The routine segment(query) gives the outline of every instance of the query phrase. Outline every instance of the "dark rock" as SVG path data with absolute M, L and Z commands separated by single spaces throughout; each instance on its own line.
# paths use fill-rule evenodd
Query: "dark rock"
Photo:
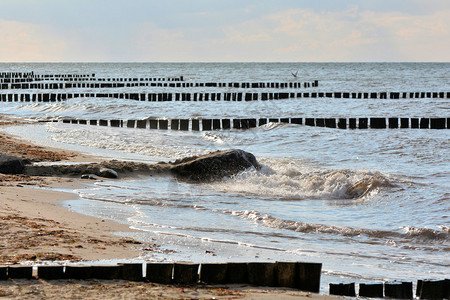
M 18 157 L 0 154 L 0 173 L 7 174 L 19 174 L 23 172 L 24 168 L 24 163 L 22 159 Z
M 117 179 L 119 177 L 117 172 L 111 169 L 107 168 L 100 168 L 99 172 L 96 173 L 96 175 L 101 177 L 108 178 Z
M 218 151 L 197 157 L 197 156 L 182 159 L 176 161 L 172 164 L 171 171 L 179 178 L 191 181 L 213 181 L 225 177 L 234 175 L 249 168 L 254 167 L 259 170 L 261 167 L 253 154 L 240 150 L 230 150 Z
M 261 167 L 253 154 L 240 150 L 222 150 L 199 156 L 190 157 L 182 159 L 169 163 L 148 164 L 139 162 L 121 161 L 114 160 L 97 163 L 65 165 L 35 165 L 27 166 L 25 170 L 26 174 L 32 176 L 82 176 L 86 179 L 93 179 L 91 173 L 101 177 L 110 178 L 118 178 L 119 174 L 126 175 L 132 173 L 139 173 L 145 175 L 172 174 L 183 180 L 196 182 L 220 180 L 224 177 L 232 176 L 249 168 L 253 167 L 259 170 Z

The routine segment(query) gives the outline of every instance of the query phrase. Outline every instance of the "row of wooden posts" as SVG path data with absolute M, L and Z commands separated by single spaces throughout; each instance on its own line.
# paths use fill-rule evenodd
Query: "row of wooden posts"
M 301 98 L 322 98 L 365 99 L 392 99 L 419 98 L 442 98 L 450 99 L 450 92 L 436 92 L 396 93 L 380 92 L 370 93 L 348 93 L 336 92 L 332 93 L 286 92 L 281 92 L 271 93 L 267 92 L 259 93 L 252 93 L 221 92 L 217 93 L 9 93 L 0 94 L 0 102 L 56 102 L 76 98 L 101 98 L 126 99 L 140 101 L 165 102 L 169 101 L 258 101 L 277 100 Z
M 210 284 L 249 284 L 257 286 L 286 287 L 317 293 L 320 289 L 320 281 L 322 264 L 318 263 L 290 262 L 277 262 L 273 263 L 257 262 L 241 263 L 145 263 L 127 263 L 115 265 L 77 265 L 37 266 L 37 276 L 34 276 L 32 266 L 16 266 L 0 267 L 0 279 L 31 279 L 35 278 L 51 280 L 62 279 L 120 279 L 134 281 L 146 281 L 165 284 L 173 283 L 178 284 L 195 284 L 199 282 Z M 146 272 L 143 274 L 144 267 Z
M 284 123 L 310 126 L 334 128 L 345 129 L 396 129 L 401 128 L 424 129 L 450 129 L 450 118 L 398 118 L 394 117 L 388 118 L 377 117 L 369 118 L 299 118 L 263 118 L 213 119 L 159 119 L 155 118 L 136 120 L 123 120 L 117 119 L 107 120 L 63 119 L 62 122 L 66 123 L 86 125 L 135 128 L 146 129 L 152 129 L 192 131 L 202 131 L 234 129 L 248 129 L 253 128 L 271 123 Z
M 407 282 L 390 281 L 382 283 L 359 283 L 359 297 L 382 298 L 384 297 L 394 299 L 413 299 L 413 286 L 412 282 Z M 415 296 L 421 299 L 450 299 L 450 279 L 446 279 L 444 280 L 418 280 L 417 283 Z M 346 296 L 351 297 L 356 297 L 355 287 L 355 283 L 338 283 L 340 284 L 329 283 L 329 291 L 330 295 Z
M 98 82 L 100 80 L 95 80 L 96 82 L 56 82 L 34 83 L 10 83 L 9 80 L 0 80 L 0 89 L 4 90 L 19 89 L 59 89 L 82 88 L 113 88 L 136 87 L 163 87 L 180 88 L 203 87 L 236 88 L 256 89 L 259 88 L 271 88 L 284 89 L 289 88 L 293 89 L 314 87 L 318 87 L 318 81 L 308 82 L 252 82 L 254 83 L 246 82 L 172 82 L 164 80 L 154 81 L 141 81 L 136 78 L 117 82 Z
M 84 78 L 95 77 L 95 74 L 35 74 L 34 71 L 30 71 L 32 72 L 0 72 L 0 78 L 26 79 L 28 78 L 32 79 L 37 78 L 35 79 L 44 78 Z
M 96 77 L 96 74 L 36 74 L 33 72 L 22 73 L 18 72 L 0 72 L 0 82 L 9 83 L 26 83 L 44 81 L 101 81 L 118 81 L 122 82 L 133 81 L 182 81 L 184 80 L 183 76 L 169 77 L 154 77 L 136 78 L 138 77 L 130 78 L 123 77 L 121 78 L 102 78 Z
M 94 76 L 95 74 L 91 77 L 87 76 L 87 77 L 53 77 L 46 76 L 46 77 L 20 78 L 0 78 L 0 83 L 16 84 L 25 83 L 38 83 L 42 82 L 47 83 L 68 83 L 72 82 L 74 83 L 83 82 L 87 83 L 92 82 L 173 82 L 184 81 L 184 76 L 174 77 L 163 77 L 129 78 L 99 78 Z M 21 87 L 16 85 L 10 88 L 19 88 Z
M 36 267 L 38 272 L 34 274 L 32 266 L 0 266 L 0 280 L 15 279 L 40 279 L 49 280 L 72 279 L 85 280 L 89 279 L 143 281 L 165 284 L 195 284 L 199 283 L 214 284 L 248 284 L 258 286 L 295 288 L 304 291 L 319 293 L 322 264 L 318 263 L 290 262 L 277 262 L 273 263 L 257 262 L 241 263 L 204 263 L 200 264 L 192 263 L 127 263 L 115 265 L 45 265 Z M 359 283 L 359 297 L 402 299 L 413 299 L 413 282 L 388 282 L 381 283 Z M 416 297 L 423 299 L 449 299 L 450 293 L 450 279 L 442 280 L 417 280 Z M 355 283 L 329 283 L 329 295 L 356 297 Z

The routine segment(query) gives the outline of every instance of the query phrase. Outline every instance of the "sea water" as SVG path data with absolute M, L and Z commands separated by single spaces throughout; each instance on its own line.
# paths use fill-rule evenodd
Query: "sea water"
M 168 176 L 142 177 L 124 180 L 104 180 L 78 191 L 80 198 L 63 204 L 75 211 L 121 222 L 140 231 L 129 235 L 139 240 L 159 243 L 160 249 L 141 258 L 149 261 L 184 260 L 198 262 L 250 261 L 299 261 L 322 262 L 324 281 L 411 280 L 427 278 L 444 279 L 450 272 L 450 167 L 448 158 L 449 130 L 406 129 L 366 130 L 347 130 L 272 123 L 249 130 L 222 130 L 203 132 L 117 128 L 67 124 L 60 122 L 7 128 L 7 132 L 19 135 L 40 144 L 82 151 L 110 158 L 150 162 L 167 161 L 223 149 L 237 148 L 253 153 L 262 165 L 262 170 L 249 169 L 233 177 L 210 183 L 187 183 Z M 297 82 L 319 80 L 319 87 L 285 91 L 346 92 L 450 92 L 450 63 L 202 63 L 100 64 L 0 64 L 2 72 L 34 72 L 38 74 L 93 74 L 105 78 L 183 76 L 187 82 Z M 186 118 L 379 117 L 449 117 L 449 99 L 350 99 L 304 98 L 266 101 L 234 102 L 153 102 L 87 97 L 56 103 L 0 102 L 2 114 L 35 119 L 72 118 L 95 119 Z M 177 88 L 135 87 L 115 89 L 115 92 L 233 92 L 232 88 Z M 110 89 L 83 89 L 84 93 L 97 92 L 112 93 Z M 242 92 L 274 92 L 274 89 L 242 89 Z M 290 74 L 298 71 L 298 79 Z

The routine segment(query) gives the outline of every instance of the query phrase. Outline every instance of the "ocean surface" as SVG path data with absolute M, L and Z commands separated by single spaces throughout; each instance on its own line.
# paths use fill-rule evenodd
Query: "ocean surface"
M 263 166 L 261 171 L 250 169 L 234 177 L 211 183 L 186 183 L 167 176 L 117 180 L 103 180 L 77 191 L 80 199 L 64 202 L 65 206 L 75 211 L 124 223 L 141 231 L 129 235 L 139 240 L 157 242 L 162 249 L 141 258 L 150 261 L 166 261 L 181 260 L 199 262 L 249 261 L 306 261 L 323 263 L 322 289 L 328 282 L 435 279 L 449 278 L 450 270 L 450 194 L 449 131 L 421 129 L 347 130 L 274 123 L 248 130 L 222 130 L 203 132 L 118 128 L 58 123 L 38 124 L 2 129 L 40 144 L 76 150 L 105 157 L 149 162 L 168 161 L 222 149 L 238 148 L 253 153 Z M 184 77 L 185 82 L 299 82 L 319 80 L 319 86 L 307 89 L 286 89 L 282 91 L 353 92 L 450 92 L 450 63 L 112 63 L 56 63 L 52 64 L 0 64 L 0 72 L 34 72 L 38 74 L 94 74 L 101 78 L 145 77 Z M 152 102 L 121 99 L 79 98 L 63 102 L 43 103 L 0 102 L 0 114 L 35 119 L 72 118 L 95 119 L 184 118 L 383 117 L 450 117 L 450 99 L 429 98 L 421 99 L 363 99 L 305 98 L 267 101 Z M 206 87 L 188 88 L 131 87 L 110 89 L 77 89 L 83 93 L 228 92 L 235 92 L 232 88 Z M 239 92 L 277 92 L 267 89 L 238 89 Z M 298 79 L 290 74 L 298 71 Z M 17 90 L 31 93 L 37 90 Z

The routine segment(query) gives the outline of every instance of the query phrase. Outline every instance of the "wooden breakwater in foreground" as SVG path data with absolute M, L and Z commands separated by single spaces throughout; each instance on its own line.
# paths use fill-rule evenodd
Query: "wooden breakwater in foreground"
M 232 119 L 228 118 L 218 119 L 159 119 L 155 118 L 138 120 L 104 119 L 99 120 L 73 119 L 62 119 L 63 123 L 98 126 L 120 127 L 146 129 L 176 130 L 189 131 L 205 131 L 218 130 L 241 129 L 250 129 L 265 125 L 269 123 L 281 123 L 330 128 L 345 129 L 428 129 L 450 129 L 450 118 L 432 118 L 426 117 L 400 118 L 394 117 L 384 118 L 380 117 L 364 118 L 309 118 L 298 117 L 294 118 L 238 118 Z
M 38 266 L 35 275 L 32 266 L 8 266 L 0 267 L 0 280 L 15 279 L 33 279 L 37 278 L 50 280 L 63 279 L 104 279 L 109 280 L 120 279 L 134 281 L 145 281 L 166 284 L 196 284 L 200 282 L 208 284 L 248 284 L 257 286 L 286 287 L 317 293 L 320 289 L 320 281 L 322 264 L 318 263 L 292 262 L 279 262 L 271 263 L 259 262 L 225 263 L 176 263 L 169 263 L 129 263 L 114 265 L 68 265 Z M 145 275 L 143 271 L 145 267 Z
M 292 262 L 277 262 L 271 263 L 261 262 L 221 263 L 194 263 L 176 262 L 174 263 L 126 263 L 115 265 L 49 265 L 37 266 L 37 272 L 34 272 L 32 266 L 13 265 L 9 266 L 0 266 L 0 280 L 17 279 L 30 279 L 57 280 L 66 279 L 87 280 L 91 279 L 106 280 L 123 280 L 149 282 L 164 284 L 192 285 L 199 284 L 246 284 L 257 286 L 291 288 L 319 294 L 322 264 L 318 263 Z M 359 283 L 359 291 L 357 295 L 355 283 L 329 283 L 329 295 L 335 295 L 353 297 L 381 298 L 402 299 L 413 299 L 413 283 L 409 281 L 388 281 L 382 282 Z M 415 296 L 421 299 L 450 299 L 450 278 L 441 280 L 417 280 Z
M 355 283 L 329 283 L 329 294 L 341 296 L 356 297 L 378 298 L 403 299 L 414 299 L 413 290 L 413 283 L 409 281 L 388 281 L 384 282 L 359 283 L 359 291 L 356 295 L 356 287 Z M 415 297 L 422 299 L 450 299 L 450 279 L 438 280 L 426 280 L 417 280 Z

